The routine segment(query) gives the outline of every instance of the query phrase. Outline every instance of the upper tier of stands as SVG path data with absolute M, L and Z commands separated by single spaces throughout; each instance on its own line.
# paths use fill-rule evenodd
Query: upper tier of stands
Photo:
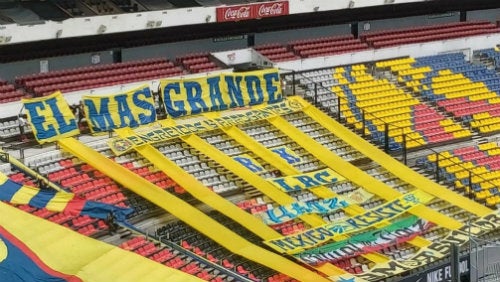
M 144 60 L 110 64 L 96 65 L 72 69 L 27 75 L 16 78 L 15 83 L 22 88 L 36 96 L 41 96 L 50 94 L 58 90 L 64 92 L 68 92 L 92 88 L 96 88 L 140 81 L 145 81 L 180 75 L 185 72 L 182 68 L 167 60 L 162 58 Z
M 364 33 L 360 35 L 361 40 L 374 48 L 378 48 L 423 42 L 451 39 L 461 37 L 500 32 L 500 30 L 496 25 L 486 21 L 472 21 L 470 22 L 458 22 L 443 24 L 400 29 L 387 30 Z
M 209 52 L 203 53 L 191 53 L 175 58 L 175 63 L 165 58 L 160 58 L 109 64 L 104 64 L 65 70 L 25 75 L 15 79 L 14 87 L 5 82 L 0 82 L 0 103 L 19 100 L 27 91 L 30 95 L 39 96 L 46 95 L 58 90 L 64 93 L 79 90 L 157 79 L 165 77 L 177 76 L 187 73 L 202 73 L 222 69 L 227 67 L 211 56 Z M 274 43 L 253 47 L 259 52 L 274 62 L 288 61 L 321 56 L 331 56 L 360 51 L 372 48 L 386 47 L 393 44 L 397 45 L 459 37 L 496 32 L 500 32 L 494 25 L 488 22 L 458 22 L 447 24 L 417 27 L 413 28 L 365 33 L 356 39 L 352 34 L 298 40 L 292 41 L 287 44 Z M 430 32 L 442 37 L 416 36 L 420 34 Z M 408 32 L 415 33 L 415 36 L 408 36 Z M 389 40 L 392 44 L 386 44 Z
M 27 96 L 27 94 L 23 91 L 19 89 L 16 89 L 15 85 L 9 83 L 9 82 L 2 80 L 0 80 L 0 103 L 5 103 L 19 100 L 21 98 Z
M 188 54 L 177 58 L 176 61 L 178 64 L 183 66 L 187 70 L 191 73 L 201 73 L 208 72 L 221 69 L 221 67 L 215 63 L 208 52 L 206 53 L 198 53 Z

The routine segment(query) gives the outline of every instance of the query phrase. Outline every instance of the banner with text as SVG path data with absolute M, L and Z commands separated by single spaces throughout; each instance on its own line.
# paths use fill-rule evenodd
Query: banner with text
M 293 175 L 282 177 L 270 179 L 268 181 L 281 190 L 286 191 L 284 192 L 298 191 L 306 189 L 310 189 L 319 186 L 333 184 L 337 182 L 345 180 L 345 178 L 329 168 L 297 175 Z
M 118 137 L 109 140 L 108 143 L 113 152 L 117 155 L 127 152 L 137 146 L 165 141 L 170 139 L 187 135 L 215 129 L 222 127 L 236 125 L 261 120 L 270 118 L 276 116 L 288 114 L 302 110 L 303 106 L 301 102 L 293 97 L 290 97 L 279 103 L 258 106 L 249 110 L 237 112 L 216 118 L 199 120 L 191 123 L 181 124 L 159 128 L 147 129 L 143 131 L 135 133 L 123 138 Z
M 82 96 L 85 115 L 89 125 L 90 130 L 94 133 L 106 132 L 116 128 L 131 127 L 135 127 L 156 121 L 156 112 L 154 99 L 149 86 L 146 85 L 121 93 L 103 96 Z
M 48 189 L 41 189 L 34 187 L 22 185 L 11 180 L 5 175 L 0 172 L 0 200 L 11 204 L 24 205 L 29 205 L 40 209 L 44 208 L 50 211 L 57 212 L 62 212 L 73 215 L 81 215 L 89 216 L 93 218 L 107 219 L 110 214 L 113 214 L 119 222 L 125 222 L 128 215 L 132 213 L 133 209 L 113 205 L 100 202 L 87 200 L 72 193 L 60 192 Z
M 242 5 L 226 6 L 216 7 L 216 16 L 217 22 L 239 21 L 242 20 L 259 19 L 268 17 L 272 17 L 285 15 L 289 15 L 289 5 L 288 1 L 273 1 L 275 2 L 257 3 Z
M 345 196 L 340 196 L 331 198 L 314 200 L 306 202 L 295 202 L 291 204 L 277 207 L 273 209 L 254 214 L 256 216 L 260 218 L 268 225 L 280 224 L 294 219 L 306 214 L 316 213 L 317 214 L 326 214 L 346 207 L 352 204 L 358 204 L 364 202 L 374 196 L 363 189 L 359 189 Z
M 168 117 L 178 118 L 179 117 L 243 107 L 268 103 L 272 104 L 281 101 L 282 97 L 280 77 L 277 69 L 268 69 L 266 70 L 236 73 L 230 73 L 213 76 L 197 78 L 171 79 L 164 79 L 160 81 L 160 88 L 163 101 Z
M 382 222 L 392 219 L 403 214 L 416 206 L 429 202 L 434 197 L 420 190 L 416 190 L 401 196 L 392 201 L 387 202 L 380 206 L 367 211 L 365 213 L 337 222 L 333 222 L 294 234 L 270 240 L 263 241 L 269 246 L 282 253 L 295 254 L 314 247 L 333 239 L 341 235 L 345 235 L 354 232 L 358 232 Z
M 436 261 L 450 255 L 450 247 L 452 243 L 459 246 L 463 246 L 468 243 L 470 238 L 477 238 L 500 228 L 500 211 L 496 210 L 489 214 L 474 221 L 471 221 L 470 225 L 464 225 L 457 230 L 452 230 L 443 238 L 436 240 L 426 247 L 422 248 L 415 254 L 411 257 L 406 259 L 393 260 L 386 262 L 377 264 L 368 271 L 357 275 L 360 278 L 370 281 L 379 281 L 388 277 L 394 276 L 419 267 L 425 267 Z
M 232 157 L 234 158 L 233 159 L 249 169 L 250 170 L 255 173 L 261 173 L 266 172 L 265 168 L 258 162 L 248 154 L 241 154 L 237 156 Z
M 40 144 L 54 141 L 62 138 L 74 136 L 80 133 L 75 117 L 61 93 L 58 91 L 48 96 L 36 98 L 22 99 L 23 104 L 27 115 L 27 117 L 36 139 Z
M 302 252 L 294 256 L 306 264 L 313 265 L 319 265 L 328 262 L 333 262 L 377 251 L 392 246 L 401 244 L 410 240 L 422 234 L 435 225 L 432 223 L 416 216 L 410 216 L 385 227 L 357 235 L 345 240 L 329 244 L 313 249 Z

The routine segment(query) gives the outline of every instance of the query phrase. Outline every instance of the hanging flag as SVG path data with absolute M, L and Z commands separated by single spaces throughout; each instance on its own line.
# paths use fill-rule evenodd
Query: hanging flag
M 46 264 L 27 246 L 4 228 L 0 226 L 0 281 L 18 282 L 31 281 L 63 282 L 81 282 L 82 280 L 76 276 L 64 274 L 51 268 Z
M 70 109 L 61 92 L 58 91 L 50 95 L 42 97 L 26 99 L 22 99 L 22 102 L 25 108 L 28 120 L 35 137 L 40 144 L 55 141 L 61 138 L 77 135 L 80 133 L 75 117 Z
M 111 214 L 115 215 L 116 220 L 120 222 L 125 221 L 127 216 L 134 211 L 130 208 L 125 208 L 104 203 L 87 200 L 71 193 L 61 192 L 57 192 L 53 190 L 44 190 L 34 187 L 26 186 L 13 181 L 3 174 L 0 174 L 0 200 L 8 202 L 12 204 L 26 204 L 38 208 L 45 208 L 50 211 L 59 212 L 65 212 L 74 215 L 86 215 L 94 218 L 105 219 Z
M 294 256 L 304 262 L 311 265 L 318 265 L 327 262 L 332 262 L 357 256 L 372 252 L 375 252 L 388 247 L 401 244 L 410 240 L 424 233 L 436 225 L 435 224 L 413 215 L 395 222 L 383 228 L 359 234 L 348 239 L 324 245 L 320 247 L 308 250 Z

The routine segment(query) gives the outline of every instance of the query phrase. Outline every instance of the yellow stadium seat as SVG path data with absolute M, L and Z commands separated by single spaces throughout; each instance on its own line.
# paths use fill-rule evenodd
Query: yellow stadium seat
M 490 142 L 486 143 L 478 144 L 478 148 L 483 151 L 495 148 L 498 148 L 496 143 L 494 142 Z

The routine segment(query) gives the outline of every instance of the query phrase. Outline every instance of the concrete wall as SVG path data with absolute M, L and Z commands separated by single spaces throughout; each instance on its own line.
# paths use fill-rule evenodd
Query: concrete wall
M 483 10 L 471 11 L 467 12 L 467 20 L 488 20 L 492 22 L 500 21 L 500 9 L 489 9 L 487 10 Z
M 222 51 L 234 49 L 241 49 L 247 47 L 247 36 L 243 36 L 239 37 L 215 38 L 178 42 L 137 47 L 125 49 L 122 50 L 122 61 L 150 58 L 155 57 L 166 57 L 173 60 L 175 58 L 186 54 L 200 52 L 207 52 Z
M 260 45 L 270 43 L 287 43 L 294 40 L 312 38 L 335 35 L 341 35 L 350 33 L 350 24 L 343 24 L 345 25 L 326 26 L 310 28 L 296 29 L 287 30 L 279 31 L 272 32 L 260 33 L 255 34 L 255 45 Z
M 359 34 L 369 31 L 374 31 L 390 29 L 403 28 L 424 25 L 429 25 L 445 23 L 451 22 L 455 22 L 460 20 L 459 12 L 448 12 L 450 13 L 432 15 L 416 16 L 403 18 L 378 20 L 370 21 L 360 22 L 358 28 Z
M 106 64 L 112 62 L 112 54 L 108 50 L 103 52 L 87 53 L 66 56 L 32 60 L 0 64 L 0 78 L 7 80 L 12 80 L 17 76 L 41 72 L 41 65 L 45 65 L 49 71 L 53 71 L 78 67 L 87 66 L 95 64 Z M 97 58 L 99 58 L 97 62 Z

